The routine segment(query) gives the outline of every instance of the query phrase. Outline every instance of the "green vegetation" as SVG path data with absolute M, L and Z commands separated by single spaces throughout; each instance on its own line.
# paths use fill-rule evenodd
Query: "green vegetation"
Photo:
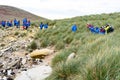
M 1 47 L 4 47 L 6 45 L 2 43 L 3 44 L 0 44 Z
M 120 80 L 120 62 L 119 58 L 120 54 L 120 41 L 119 43 L 120 37 L 119 31 L 120 29 L 120 22 L 119 24 L 120 18 L 120 13 L 112 13 L 110 14 L 93 15 L 87 16 L 82 16 L 69 19 L 57 20 L 56 20 L 52 23 L 51 21 L 51 24 L 54 24 L 54 28 L 52 25 L 47 29 L 45 30 L 41 30 L 35 35 L 35 39 L 34 40 L 38 42 L 39 46 L 42 47 L 54 46 L 57 51 L 58 49 L 59 53 L 53 58 L 52 62 L 52 66 L 53 70 L 52 74 L 45 80 Z M 90 23 L 94 25 L 99 27 L 103 26 L 107 23 L 111 24 L 115 29 L 115 31 L 106 35 L 96 34 L 91 33 L 86 27 L 87 22 L 88 23 Z M 73 52 L 75 52 L 77 55 L 78 56 L 74 58 L 76 59 L 71 60 L 68 62 L 66 62 L 66 60 L 69 54 Z M 78 27 L 78 29 L 75 33 L 71 31 L 71 26 L 75 23 L 76 23 Z
M 23 37 L 27 35 L 28 34 L 24 32 L 19 35 L 22 37 Z
M 20 34 L 20 33 L 16 31 L 14 35 L 16 35 L 16 36 Z
M 37 49 L 37 43 L 34 41 L 32 41 L 30 45 L 29 44 L 27 48 L 31 50 L 31 51 Z

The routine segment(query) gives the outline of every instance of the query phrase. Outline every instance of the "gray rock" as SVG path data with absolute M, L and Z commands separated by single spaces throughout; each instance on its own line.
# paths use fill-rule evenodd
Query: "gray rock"
M 1 69 L 4 65 L 3 66 L 2 62 L 0 62 L 0 67 Z
M 21 74 L 16 76 L 15 80 L 43 80 L 51 74 L 52 70 L 50 66 L 46 66 L 45 65 L 41 66 L 37 66 L 34 68 L 27 70 L 28 71 L 23 71 Z
M 0 51 L 0 57 L 2 57 L 3 56 L 3 52 Z
M 11 47 L 7 47 L 9 48 L 6 48 L 0 51 L 3 53 L 12 52 L 13 52 L 13 48 Z

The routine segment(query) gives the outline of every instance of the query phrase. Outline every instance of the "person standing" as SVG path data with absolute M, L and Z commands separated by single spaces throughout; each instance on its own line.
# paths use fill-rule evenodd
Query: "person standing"
M 42 30 L 44 25 L 41 21 L 40 26 L 41 31 Z
M 17 21 L 15 17 L 14 22 L 14 26 L 16 26 Z
M 44 24 L 44 29 L 47 29 L 48 27 L 48 23 Z
M 71 29 L 73 31 L 71 32 L 76 32 L 77 30 L 77 26 L 78 25 L 74 24 Z

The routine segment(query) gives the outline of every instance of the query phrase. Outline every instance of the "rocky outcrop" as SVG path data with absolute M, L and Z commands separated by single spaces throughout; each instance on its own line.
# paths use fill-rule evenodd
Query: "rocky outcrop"
M 0 47 L 0 80 L 8 80 L 6 79 L 13 80 L 40 80 L 45 79 L 49 74 L 50 76 L 50 74 L 52 70 L 50 66 L 45 66 L 47 62 L 42 59 L 43 58 L 46 56 L 46 58 L 53 53 L 54 53 L 54 50 L 48 49 L 44 49 L 36 50 L 31 53 L 30 53 L 27 51 L 26 50 L 28 44 L 30 44 L 30 42 L 34 39 L 29 37 L 31 36 L 32 35 L 33 37 L 33 33 L 29 36 L 28 35 L 24 37 L 19 36 L 19 35 L 15 35 L 15 32 L 19 32 L 17 33 L 20 34 L 22 32 L 27 34 L 28 33 L 30 32 L 26 31 L 22 31 L 19 29 L 17 29 L 17 31 L 14 30 L 17 28 L 12 27 L 10 28 L 5 29 L 0 29 L 1 34 L 0 35 L 0 42 L 1 40 Z M 50 62 L 50 59 L 49 60 Z

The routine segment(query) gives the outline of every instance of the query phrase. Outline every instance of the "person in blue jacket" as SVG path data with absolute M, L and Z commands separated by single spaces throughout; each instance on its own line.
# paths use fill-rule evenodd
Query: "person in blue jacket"
M 27 23 L 27 18 L 24 18 L 23 21 L 23 27 L 24 25 L 24 28 Z
M 4 28 L 6 25 L 6 21 L 2 21 L 2 23 L 1 23 Z
M 13 26 L 12 21 L 13 20 L 9 21 L 9 26 L 12 27 Z
M 29 22 L 28 21 L 25 25 L 26 28 L 25 29 L 27 30 L 29 26 Z
M 27 22 L 27 18 L 25 18 L 24 17 L 23 22 Z
M 89 30 L 93 33 L 95 33 L 95 28 L 94 27 L 90 27 Z
M 24 18 L 23 21 L 23 23 L 27 23 L 27 18 Z
M 77 31 L 77 27 L 76 24 L 74 24 L 71 29 L 73 31 L 71 32 L 76 32 Z
M 16 26 L 17 21 L 15 17 L 14 22 L 14 26 Z
M 99 27 L 95 27 L 95 33 L 99 33 L 100 29 Z
M 44 26 L 44 25 L 41 21 L 40 26 L 41 31 L 42 29 Z
M 48 27 L 48 23 L 44 24 L 44 29 L 47 29 Z
M 16 28 L 19 28 L 20 26 L 20 21 L 19 19 L 16 23 Z
M 7 27 L 11 27 L 11 25 L 10 21 L 7 21 Z

